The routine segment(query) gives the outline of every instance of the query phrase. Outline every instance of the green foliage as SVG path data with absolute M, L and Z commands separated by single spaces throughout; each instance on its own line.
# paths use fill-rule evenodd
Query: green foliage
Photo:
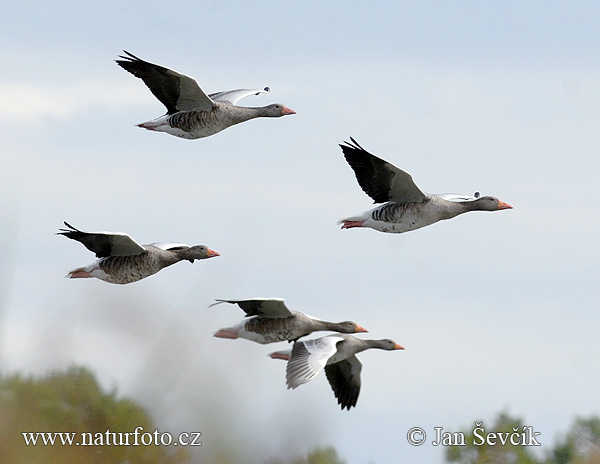
M 332 447 L 327 447 L 325 448 L 317 448 L 308 454 L 306 458 L 299 458 L 292 460 L 271 460 L 268 464 L 345 464 L 345 461 L 338 457 L 337 451 Z
M 80 441 L 81 433 L 105 433 L 109 428 L 111 432 L 132 433 L 139 425 L 147 432 L 152 432 L 156 429 L 145 409 L 128 399 L 117 399 L 115 392 L 103 393 L 93 374 L 88 369 L 71 367 L 65 372 L 54 372 L 42 378 L 24 378 L 19 375 L 0 377 L 0 463 L 7 464 L 100 463 L 104 464 L 119 463 L 175 464 L 189 462 L 187 450 L 161 446 L 73 446 L 59 444 L 51 445 L 38 444 L 26 446 L 22 432 L 77 432 L 76 440 Z
M 485 443 L 481 445 L 475 445 L 481 441 L 474 434 L 475 425 L 469 430 L 463 432 L 465 437 L 465 446 L 449 446 L 446 450 L 446 458 L 448 462 L 458 462 L 462 464 L 486 464 L 490 463 L 499 464 L 537 464 L 538 462 L 534 454 L 531 452 L 529 447 L 520 445 L 514 445 L 510 443 L 503 445 L 498 444 L 492 445 Z M 498 416 L 491 427 L 484 423 L 485 433 L 496 432 L 512 433 L 514 428 L 522 429 L 523 424 L 520 418 L 511 417 L 508 413 L 502 412 Z
M 302 459 L 294 461 L 294 464 L 345 464 L 345 462 L 339 458 L 335 449 L 331 447 L 325 448 L 319 448 L 313 451 L 308 455 L 306 459 Z
M 544 458 L 540 457 L 527 446 L 507 444 L 503 446 L 498 444 L 492 446 L 487 444 L 479 446 L 473 444 L 474 437 L 473 430 L 465 431 L 465 446 L 449 446 L 446 450 L 446 462 L 458 462 L 462 464 L 600 464 L 600 418 L 596 417 L 589 418 L 577 418 L 563 439 L 558 440 Z M 499 414 L 491 428 L 484 424 L 486 433 L 493 432 L 512 432 L 514 427 L 522 431 L 523 423 L 520 419 L 503 412 Z
M 129 433 L 142 426 L 144 432 L 151 433 L 157 428 L 146 411 L 132 400 L 117 397 L 116 392 L 103 393 L 93 374 L 85 368 L 73 367 L 64 372 L 53 372 L 41 378 L 14 376 L 0 377 L 0 464 L 80 464 L 181 464 L 191 462 L 189 452 L 185 447 L 163 446 L 71 446 L 58 444 L 46 446 L 42 443 L 27 446 L 21 432 L 75 432 L 79 441 L 82 433 L 103 434 L 108 430 L 115 432 Z M 570 429 L 554 445 L 543 458 L 530 447 L 508 443 L 504 445 L 475 445 L 474 424 L 464 432 L 466 446 L 447 446 L 445 460 L 462 464 L 600 464 L 600 418 L 593 416 L 588 418 L 576 418 Z M 345 464 L 333 447 L 313 449 L 305 458 L 273 460 L 269 464 Z M 502 411 L 491 425 L 484 423 L 485 433 L 496 432 L 512 433 L 517 427 L 521 432 L 524 424 L 521 419 Z M 223 464 L 234 464 L 225 456 L 212 461 Z
M 571 428 L 566 435 L 554 448 L 548 457 L 544 464 L 600 464 L 600 418 L 592 416 L 588 418 L 576 418 Z

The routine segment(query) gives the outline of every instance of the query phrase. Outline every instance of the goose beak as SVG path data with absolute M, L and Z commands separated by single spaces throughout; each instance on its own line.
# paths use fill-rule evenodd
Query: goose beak
M 512 209 L 513 207 L 509 204 L 499 200 L 498 206 L 498 210 L 508 209 Z
M 293 110 L 287 107 L 283 106 L 282 107 L 282 115 L 288 115 L 297 114 L 296 111 Z
M 366 333 L 369 331 L 361 326 L 357 325 L 356 328 L 356 332 L 354 333 Z
M 207 258 L 215 257 L 220 255 L 219 253 L 211 249 L 207 249 Z
M 394 347 L 394 350 L 403 350 L 406 349 L 402 346 L 396 343 Z

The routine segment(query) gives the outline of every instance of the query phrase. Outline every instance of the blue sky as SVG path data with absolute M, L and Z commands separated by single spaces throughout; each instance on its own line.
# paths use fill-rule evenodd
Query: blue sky
M 281 2 L 179 2 L 176 9 L 154 2 L 21 2 L 12 4 L 0 19 L 4 72 L 0 78 L 1 165 L 0 250 L 0 371 L 38 373 L 75 364 L 90 366 L 104 386 L 141 400 L 165 431 L 203 431 L 199 460 L 211 458 L 223 445 L 246 463 L 250 454 L 259 463 L 284 453 L 301 454 L 319 445 L 334 445 L 348 464 L 442 461 L 443 449 L 426 444 L 414 449 L 404 439 L 412 426 L 458 430 L 506 409 L 540 432 L 543 451 L 576 415 L 599 414 L 597 399 L 599 344 L 597 334 L 599 208 L 597 202 L 600 88 L 598 20 L 600 7 L 594 2 L 310 2 L 292 6 Z M 212 333 L 241 319 L 241 311 L 232 306 L 207 307 L 216 298 L 283 296 L 290 307 L 328 320 L 355 320 L 370 330 L 369 338 L 394 338 L 406 351 L 363 353 L 363 386 L 356 410 L 340 411 L 323 375 L 292 392 L 285 389 L 284 366 L 265 355 L 284 346 L 214 339 Z M 499 213 L 472 213 L 397 237 L 368 230 L 339 230 L 336 220 L 372 207 L 336 145 L 351 136 L 368 150 L 410 172 L 422 191 L 494 194 L 516 208 Z M 272 93 L 240 102 L 245 105 L 286 104 L 299 114 L 275 120 L 250 121 L 204 140 L 186 141 L 134 127 L 165 112 L 141 82 L 113 63 L 122 49 L 194 77 L 206 92 L 269 85 Z M 93 256 L 79 244 L 54 235 L 64 219 L 80 229 L 125 231 L 141 243 L 172 241 L 209 245 L 223 256 L 193 265 L 181 263 L 139 283 L 121 287 L 94 280 L 64 280 L 67 271 L 93 261 Z

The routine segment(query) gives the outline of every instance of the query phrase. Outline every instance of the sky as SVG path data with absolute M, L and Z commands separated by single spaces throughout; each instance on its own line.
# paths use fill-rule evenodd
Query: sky
M 136 399 L 150 411 L 162 431 L 202 431 L 203 445 L 194 451 L 197 462 L 212 462 L 225 449 L 230 459 L 252 464 L 283 456 L 300 456 L 319 446 L 333 446 L 348 464 L 383 464 L 393 462 L 443 462 L 444 448 L 431 445 L 435 426 L 451 432 L 474 428 L 475 419 L 491 424 L 498 411 L 507 411 L 540 433 L 538 453 L 546 452 L 577 416 L 599 415 L 598 279 L 600 216 L 597 185 L 600 109 L 600 5 L 595 2 L 481 2 L 477 1 L 329 2 L 178 2 L 176 8 L 161 2 L 28 2 L 8 4 L 0 20 L 1 39 L 0 112 L 0 373 L 40 374 L 78 364 L 92 369 L 104 388 Z M 396 352 L 362 352 L 362 388 L 356 409 L 341 412 L 323 374 L 293 392 L 285 389 L 285 364 L 266 357 L 287 344 L 258 345 L 245 340 L 214 339 L 213 332 L 241 321 L 243 312 L 233 305 L 208 306 L 217 298 L 283 297 L 290 308 L 332 321 L 354 320 L 369 330 L 368 338 L 392 338 L 407 349 Z M 515 208 L 497 213 L 474 212 L 399 236 L 366 229 L 339 230 L 337 220 L 372 208 L 372 200 L 361 191 L 338 145 L 351 136 L 372 153 L 411 173 L 423 192 L 495 195 Z M 238 88 L 272 88 L 270 93 L 240 101 L 249 107 L 279 102 L 297 111 L 297 115 L 250 121 L 205 139 L 190 141 L 134 127 L 165 112 L 142 82 L 113 63 L 122 50 L 194 77 L 207 93 Z M 118 287 L 95 279 L 65 280 L 67 271 L 92 262 L 95 257 L 80 244 L 55 235 L 65 219 L 79 229 L 127 232 L 140 243 L 164 241 L 204 244 L 221 253 L 217 259 L 178 264 L 138 283 Z M 417 425 L 427 431 L 428 441 L 417 448 L 407 443 L 406 433 Z

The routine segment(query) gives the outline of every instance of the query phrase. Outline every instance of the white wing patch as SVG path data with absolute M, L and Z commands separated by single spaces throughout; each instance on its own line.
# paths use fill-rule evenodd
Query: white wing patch
M 265 87 L 263 90 L 259 89 L 239 89 L 214 93 L 209 95 L 209 96 L 213 101 L 217 101 L 229 103 L 234 105 L 240 100 L 248 96 L 254 95 L 258 95 L 262 93 L 267 93 L 270 91 L 269 87 Z
M 296 342 L 292 350 L 292 354 L 286 368 L 286 377 L 288 389 L 297 387 L 313 379 L 324 368 L 328 361 L 337 351 L 337 342 L 344 341 L 343 337 L 334 335 L 306 341 Z
M 475 192 L 473 196 L 461 194 L 450 193 L 436 194 L 436 196 L 445 200 L 452 201 L 472 201 L 477 200 L 480 196 L 479 192 Z
M 155 242 L 149 245 L 166 251 L 167 250 L 175 248 L 190 248 L 189 245 L 183 243 L 171 242 Z

